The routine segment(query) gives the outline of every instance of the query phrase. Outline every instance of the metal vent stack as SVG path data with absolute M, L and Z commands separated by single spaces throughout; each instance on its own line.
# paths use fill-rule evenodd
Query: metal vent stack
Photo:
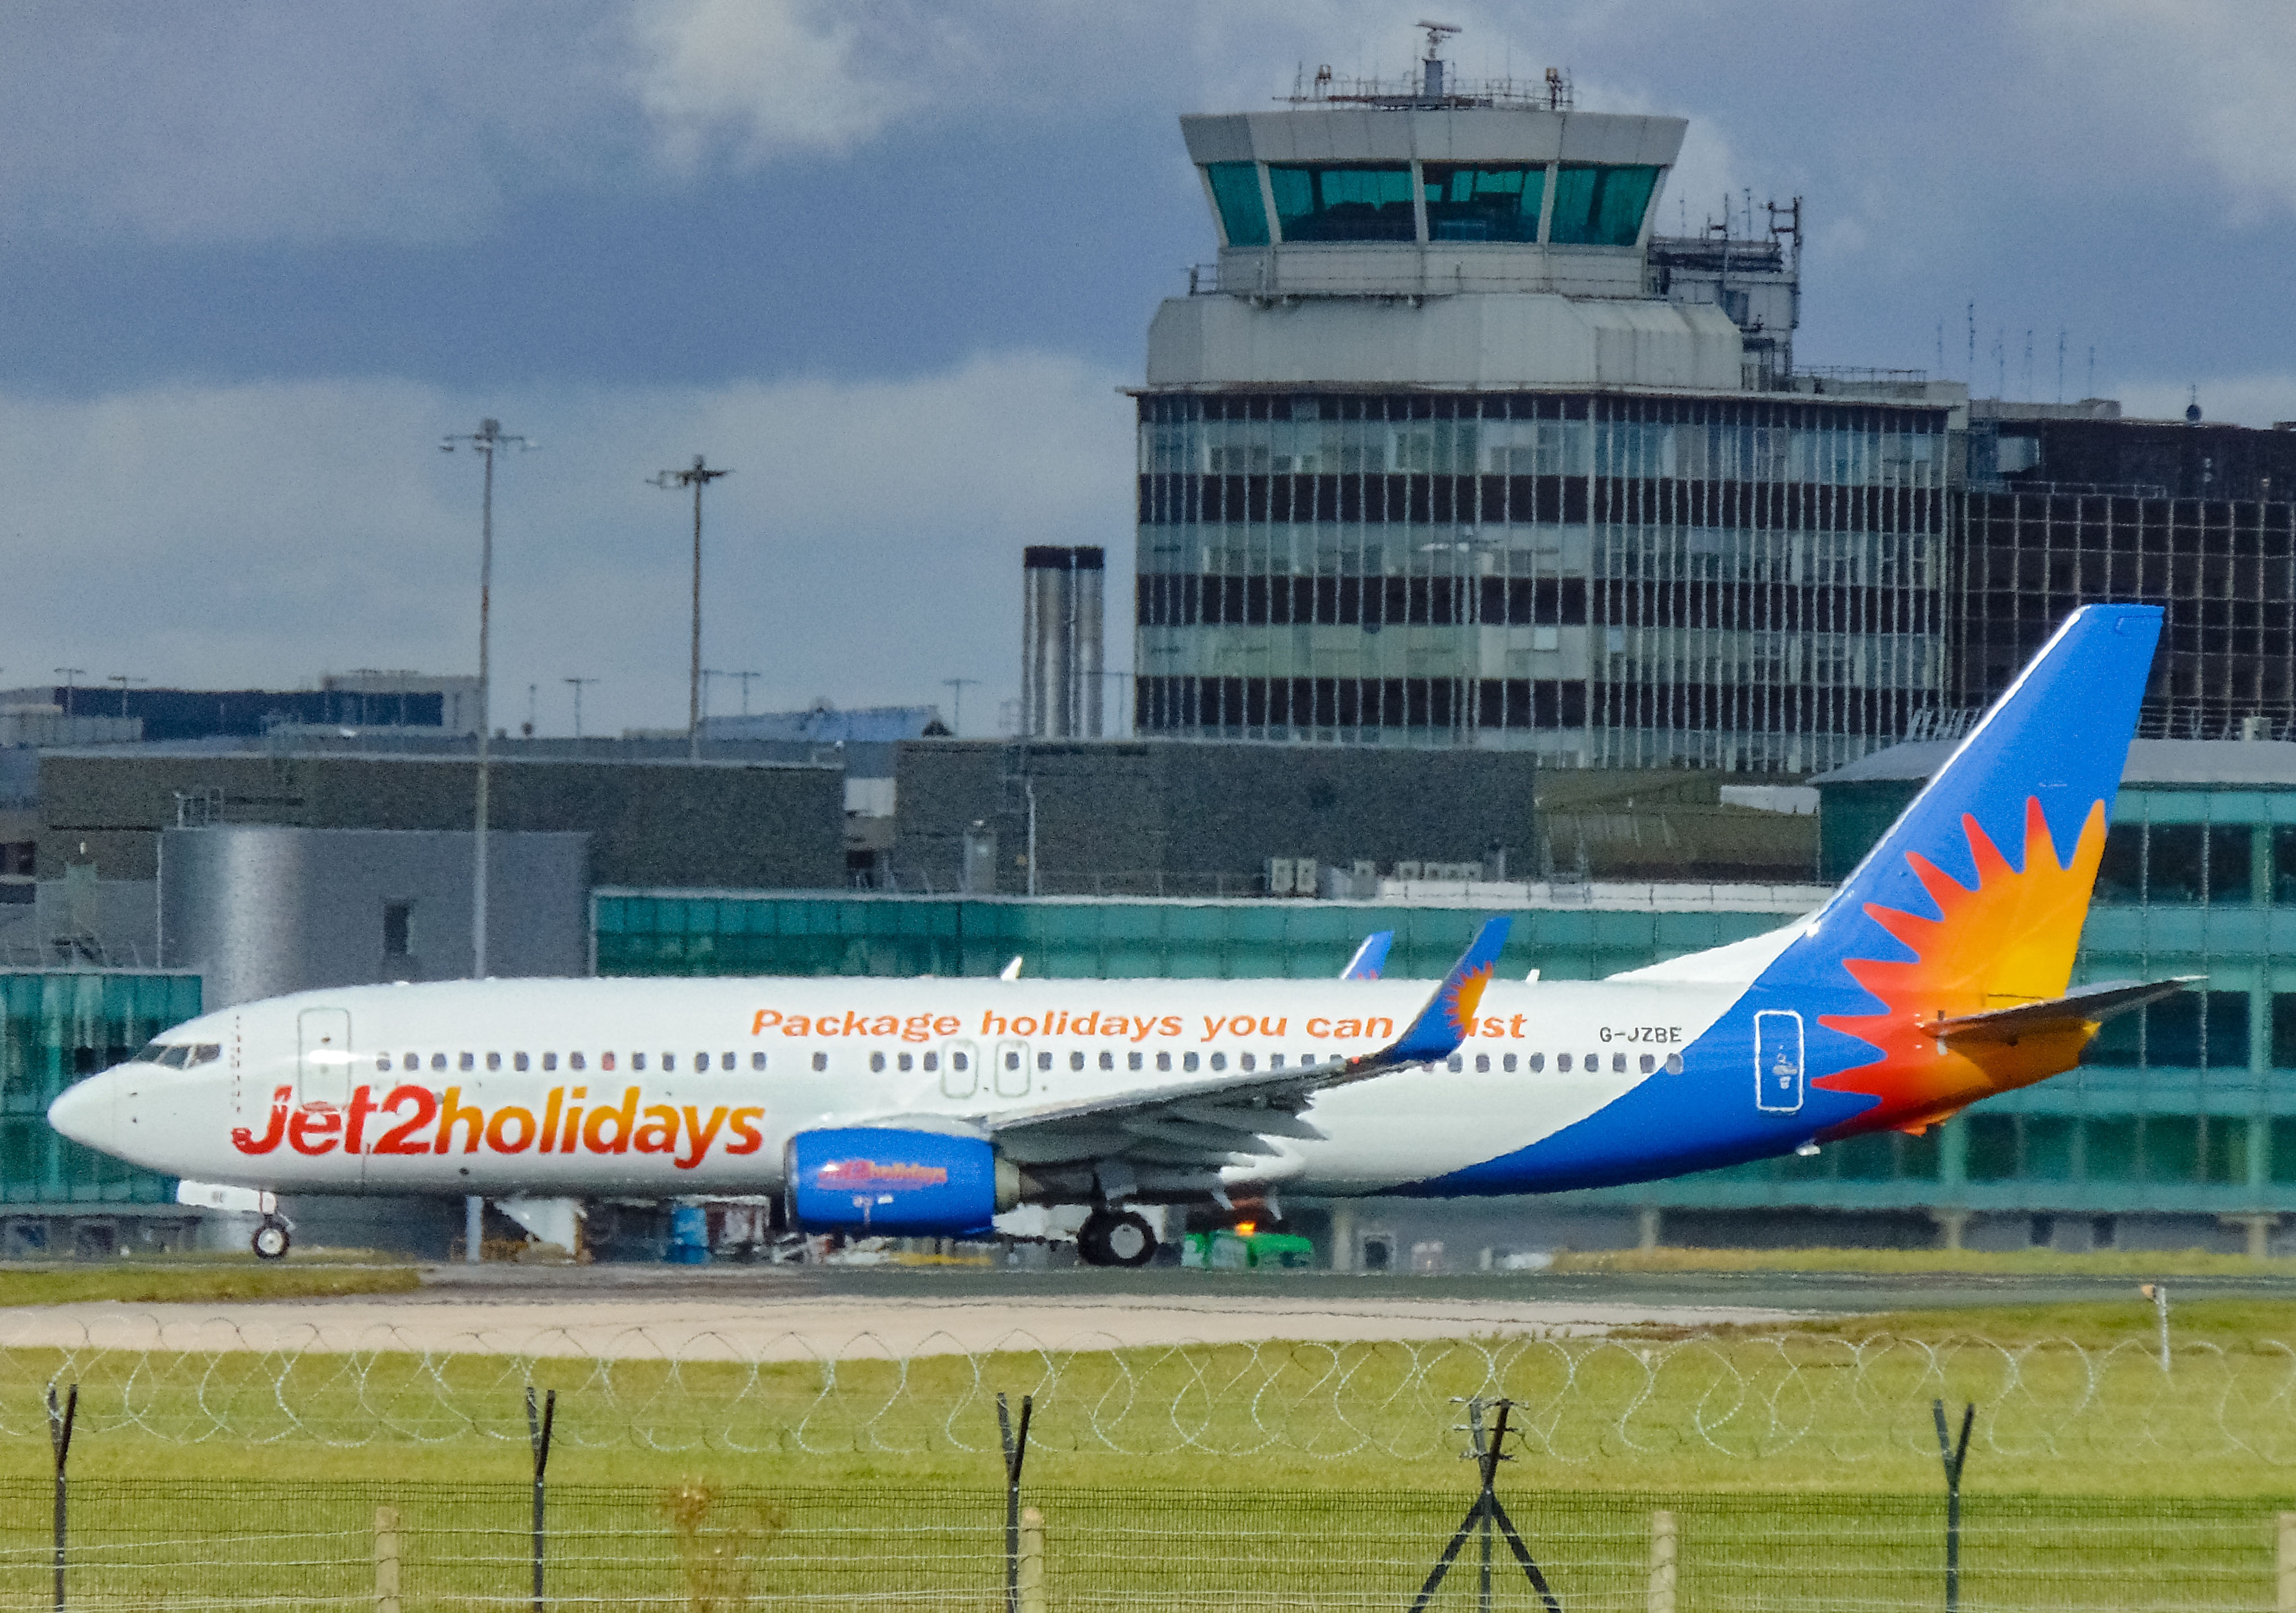
M 1021 732 L 1024 737 L 1054 739 L 1098 738 L 1103 733 L 1102 702 L 1104 550 L 1097 546 L 1030 545 L 1024 550 L 1024 626 Z

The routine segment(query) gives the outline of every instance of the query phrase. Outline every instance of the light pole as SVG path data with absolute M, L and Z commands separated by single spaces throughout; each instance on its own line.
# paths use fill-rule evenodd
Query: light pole
M 63 676 L 67 679 L 65 692 L 66 699 L 63 704 L 63 715 L 68 717 L 72 715 L 72 698 L 77 676 L 85 675 L 86 669 L 78 667 L 61 667 L 53 669 L 55 675 Z
M 573 687 L 573 712 L 574 737 L 578 740 L 582 737 L 582 725 L 581 705 L 583 686 L 599 681 L 596 677 L 567 676 L 561 680 Z
M 447 435 L 441 442 L 441 451 L 450 453 L 463 446 L 483 459 L 482 531 L 480 601 L 478 732 L 473 853 L 472 978 L 486 978 L 488 959 L 488 897 L 490 758 L 490 602 L 492 553 L 491 506 L 496 452 L 510 446 L 523 451 L 537 446 L 521 435 L 504 433 L 497 420 L 487 417 L 473 434 Z
M 961 715 L 962 688 L 967 684 L 977 684 L 982 680 L 975 678 L 954 677 L 941 681 L 953 691 L 953 701 L 951 721 L 951 731 L 953 735 L 961 737 Z
M 149 683 L 149 678 L 131 676 L 127 675 L 108 675 L 105 681 L 118 684 L 120 689 L 119 716 L 124 719 L 128 715 L 127 697 L 131 684 Z
M 750 684 L 755 679 L 763 675 L 759 671 L 738 671 L 723 674 L 740 680 L 742 690 L 742 716 L 746 718 L 750 714 Z
M 649 480 L 650 484 L 663 488 L 691 487 L 693 495 L 691 663 L 689 700 L 689 761 L 698 762 L 701 716 L 701 587 L 702 492 L 709 481 L 731 473 L 730 470 L 707 468 L 703 455 L 696 454 L 690 469 L 676 471 L 664 471 Z

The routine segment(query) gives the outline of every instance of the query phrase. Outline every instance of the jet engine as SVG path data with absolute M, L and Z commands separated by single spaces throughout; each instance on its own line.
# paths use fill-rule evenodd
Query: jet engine
M 993 1216 L 1020 1202 L 1020 1170 L 981 1139 L 923 1131 L 862 1127 L 808 1131 L 791 1137 L 785 1151 L 786 1193 L 791 1224 L 811 1231 L 869 1235 L 954 1237 L 988 1233 Z

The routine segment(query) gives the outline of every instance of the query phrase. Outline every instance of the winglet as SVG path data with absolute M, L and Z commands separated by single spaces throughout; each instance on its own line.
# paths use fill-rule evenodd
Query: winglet
M 1349 980 L 1375 980 L 1379 978 L 1392 944 L 1394 932 L 1390 929 L 1368 934 L 1339 978 Z
M 1378 1057 L 1389 1063 L 1415 1063 L 1444 1059 L 1455 1052 L 1473 1025 L 1483 990 L 1494 977 L 1496 961 L 1510 932 L 1511 918 L 1502 915 L 1487 920 L 1424 1007 L 1398 1041 Z

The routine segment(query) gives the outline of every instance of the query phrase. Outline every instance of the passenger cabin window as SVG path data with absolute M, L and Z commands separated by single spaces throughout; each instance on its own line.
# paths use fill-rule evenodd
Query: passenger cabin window
M 881 1073 L 886 1069 L 886 1056 L 881 1052 L 874 1052 L 869 1055 L 869 1067 L 873 1073 Z
M 521 1052 L 513 1054 L 513 1068 L 516 1071 L 524 1072 L 529 1069 L 529 1059 L 527 1053 Z
M 460 1070 L 466 1072 L 472 1071 L 476 1068 L 474 1056 L 472 1052 L 464 1052 L 459 1055 L 458 1066 Z
M 1099 1054 L 1098 1068 L 1104 1071 L 1111 1071 L 1115 1069 L 1114 1053 L 1109 1051 L 1103 1051 Z
M 1184 1071 L 1193 1072 L 1199 1069 L 1199 1054 L 1190 1051 L 1183 1055 L 1182 1067 Z
M 1214 1052 L 1210 1057 L 1210 1068 L 1215 1071 L 1224 1071 L 1227 1066 L 1226 1054 L 1220 1052 Z
M 666 1052 L 661 1056 L 660 1069 L 666 1073 L 674 1073 L 676 1066 L 674 1054 Z M 637 1055 L 639 1061 L 635 1068 L 644 1069 L 643 1055 Z
M 448 1068 L 448 1059 L 445 1052 L 438 1052 L 431 1055 L 430 1067 L 434 1071 L 443 1071 Z
M 1075 1051 L 1070 1054 L 1070 1067 L 1072 1071 L 1082 1071 L 1086 1067 L 1086 1056 L 1082 1051 Z
M 816 1052 L 812 1056 L 812 1069 L 816 1072 L 824 1072 L 828 1067 L 828 1056 L 825 1052 Z
M 922 1055 L 922 1069 L 927 1072 L 936 1072 L 939 1068 L 939 1054 L 935 1052 L 928 1052 Z
M 1680 1053 L 1669 1053 L 1665 1059 L 1665 1068 L 1668 1074 L 1682 1074 L 1684 1068 L 1684 1062 Z
M 758 1052 L 751 1054 L 751 1067 L 753 1070 L 762 1071 L 767 1068 L 767 1058 L 766 1053 Z
M 554 1052 L 545 1052 L 542 1057 L 542 1069 L 546 1071 L 554 1071 L 558 1067 L 558 1055 Z
M 502 1056 L 497 1052 L 489 1052 L 486 1056 L 486 1068 L 490 1071 L 499 1071 L 502 1067 Z M 521 1055 L 522 1068 L 523 1055 Z
M 568 1063 L 570 1069 L 577 1071 L 583 1070 L 586 1067 L 585 1054 L 579 1052 L 575 1052 L 569 1055 Z M 609 1055 L 606 1068 L 611 1069 L 611 1055 Z
M 633 1071 L 643 1071 L 646 1069 L 645 1055 L 642 1053 L 633 1053 L 631 1060 L 631 1068 Z M 611 1068 L 611 1055 L 608 1054 L 606 1068 Z
M 385 959 L 397 960 L 412 956 L 412 904 L 405 901 L 385 903 L 382 913 L 382 952 Z
M 1141 1071 L 1144 1068 L 1144 1056 L 1140 1052 L 1129 1052 L 1127 1056 L 1127 1069 L 1131 1071 Z
M 913 1070 L 914 1060 L 911 1054 L 905 1052 L 897 1055 L 897 1069 L 904 1074 Z

